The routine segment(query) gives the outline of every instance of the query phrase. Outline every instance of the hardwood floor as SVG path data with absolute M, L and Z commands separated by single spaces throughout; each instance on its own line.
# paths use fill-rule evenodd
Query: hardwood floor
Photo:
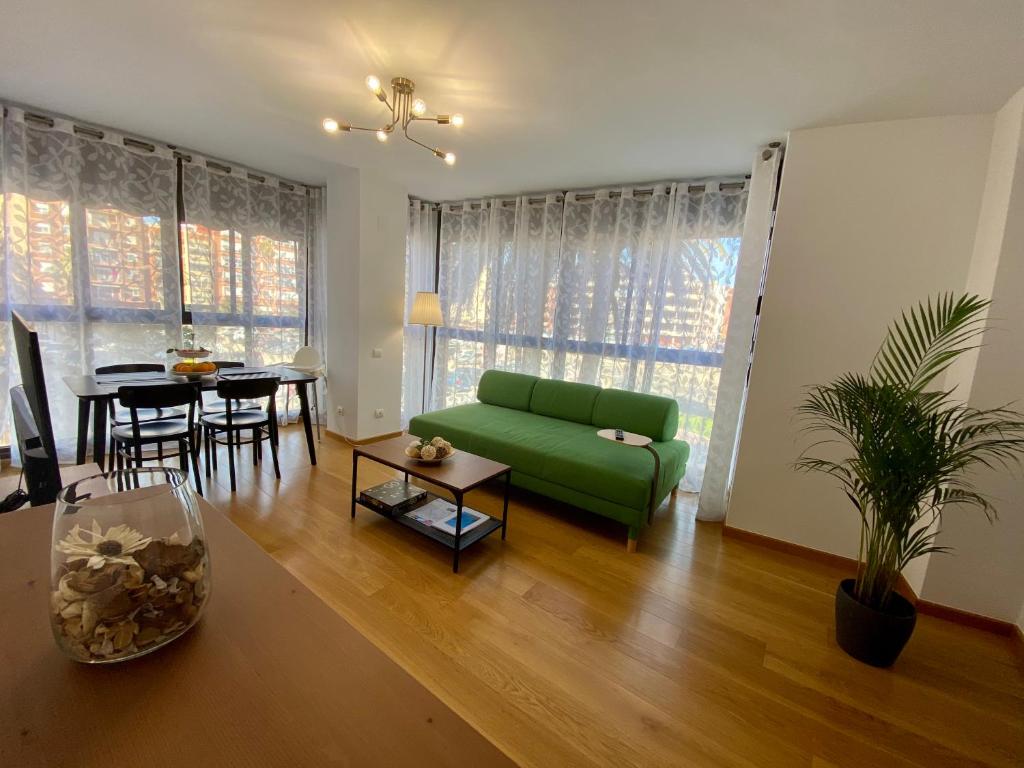
M 459 576 L 451 574 L 449 551 L 362 508 L 352 522 L 348 510 L 351 452 L 347 445 L 324 437 L 318 468 L 308 467 L 301 431 L 292 427 L 282 433 L 282 482 L 276 482 L 269 462 L 258 472 L 241 461 L 238 494 L 230 495 L 225 461 L 206 496 L 289 570 L 505 752 L 523 766 L 804 766 L 825 767 L 1024 765 L 1024 665 L 1012 640 L 922 615 L 915 635 L 893 670 L 876 670 L 852 660 L 836 647 L 832 633 L 833 593 L 843 571 L 721 536 L 721 526 L 694 522 L 695 498 L 682 494 L 659 510 L 654 527 L 643 532 L 638 554 L 625 553 L 623 527 L 523 492 L 513 492 L 507 542 L 494 535 L 464 553 Z M 500 514 L 499 488 L 471 492 L 467 504 Z M 361 487 L 392 476 L 385 468 L 360 462 Z

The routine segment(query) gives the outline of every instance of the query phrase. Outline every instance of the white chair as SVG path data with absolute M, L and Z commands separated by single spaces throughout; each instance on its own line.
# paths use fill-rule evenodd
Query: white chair
M 317 387 L 318 379 L 326 377 L 326 369 L 322 358 L 318 350 L 310 346 L 303 346 L 296 351 L 292 363 L 285 366 L 298 372 L 316 376 L 317 380 L 313 382 L 312 408 L 316 413 L 317 440 L 321 440 L 320 431 L 319 397 Z M 291 388 L 289 386 L 286 401 L 286 415 L 290 402 Z

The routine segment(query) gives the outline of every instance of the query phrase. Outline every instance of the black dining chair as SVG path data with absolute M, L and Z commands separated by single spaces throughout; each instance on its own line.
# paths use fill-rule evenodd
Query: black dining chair
M 121 386 L 118 390 L 118 401 L 129 412 L 130 424 L 115 426 L 111 432 L 115 447 L 117 469 L 143 466 L 143 462 L 178 457 L 181 470 L 187 474 L 190 464 L 197 493 L 203 494 L 201 479 L 199 474 L 196 411 L 201 402 L 201 388 L 195 383 L 175 383 L 144 386 Z M 186 418 L 141 421 L 139 414 L 147 409 L 163 409 L 182 408 Z M 178 451 L 167 453 L 163 447 L 165 443 L 175 443 Z M 156 444 L 156 455 L 146 455 L 144 448 Z
M 112 398 L 109 402 L 109 429 L 110 435 L 108 453 L 108 469 L 113 471 L 115 460 L 115 447 L 112 432 L 113 428 L 130 424 L 131 420 L 127 409 L 117 407 Z M 141 363 L 102 366 L 94 369 L 96 375 L 166 372 L 166 366 L 159 364 Z M 167 419 L 184 418 L 186 412 L 179 408 L 153 408 L 151 409 L 139 409 L 138 413 L 140 422 L 156 421 Z
M 203 401 L 201 415 L 217 414 L 225 412 L 226 408 L 225 401 L 219 397 Z M 234 405 L 234 410 L 261 410 L 262 406 L 258 403 L 250 401 L 237 401 Z M 218 370 L 237 368 L 245 368 L 245 363 L 236 361 L 213 361 Z
M 275 474 L 280 479 L 280 473 L 277 450 L 278 441 L 276 399 L 279 382 L 277 377 L 262 376 L 256 378 L 240 379 L 220 378 L 217 382 L 217 395 L 225 402 L 225 412 L 203 415 L 201 420 L 204 436 L 206 475 L 210 477 L 211 467 L 217 469 L 217 445 L 226 445 L 229 465 L 230 486 L 233 493 L 236 489 L 235 458 L 232 448 L 244 444 L 252 444 L 253 465 L 258 466 L 262 459 L 262 441 L 267 440 L 270 446 Z M 266 410 L 238 410 L 234 404 L 240 401 L 261 400 L 267 398 Z M 242 438 L 245 432 L 251 433 L 248 439 Z

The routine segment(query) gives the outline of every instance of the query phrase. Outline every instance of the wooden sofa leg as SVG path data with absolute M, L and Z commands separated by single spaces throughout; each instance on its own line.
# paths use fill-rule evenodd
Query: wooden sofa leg
M 627 553 L 635 553 L 637 550 L 637 546 L 639 531 L 639 527 L 630 527 L 628 531 L 627 546 Z
M 637 550 L 637 539 L 633 538 L 628 538 L 627 541 L 627 548 L 626 546 L 627 553 L 635 553 Z

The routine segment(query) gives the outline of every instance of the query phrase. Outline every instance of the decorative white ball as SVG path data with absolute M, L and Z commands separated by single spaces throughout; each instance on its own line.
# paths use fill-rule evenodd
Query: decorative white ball
M 432 460 L 436 458 L 437 449 L 432 445 L 425 445 L 420 451 L 420 458 L 427 461 Z
M 431 446 L 437 447 L 442 445 L 446 442 L 443 438 L 439 436 L 435 436 L 430 442 Z
M 405 450 L 405 454 L 410 457 L 415 458 L 420 458 L 420 452 L 417 444 L 408 446 Z

